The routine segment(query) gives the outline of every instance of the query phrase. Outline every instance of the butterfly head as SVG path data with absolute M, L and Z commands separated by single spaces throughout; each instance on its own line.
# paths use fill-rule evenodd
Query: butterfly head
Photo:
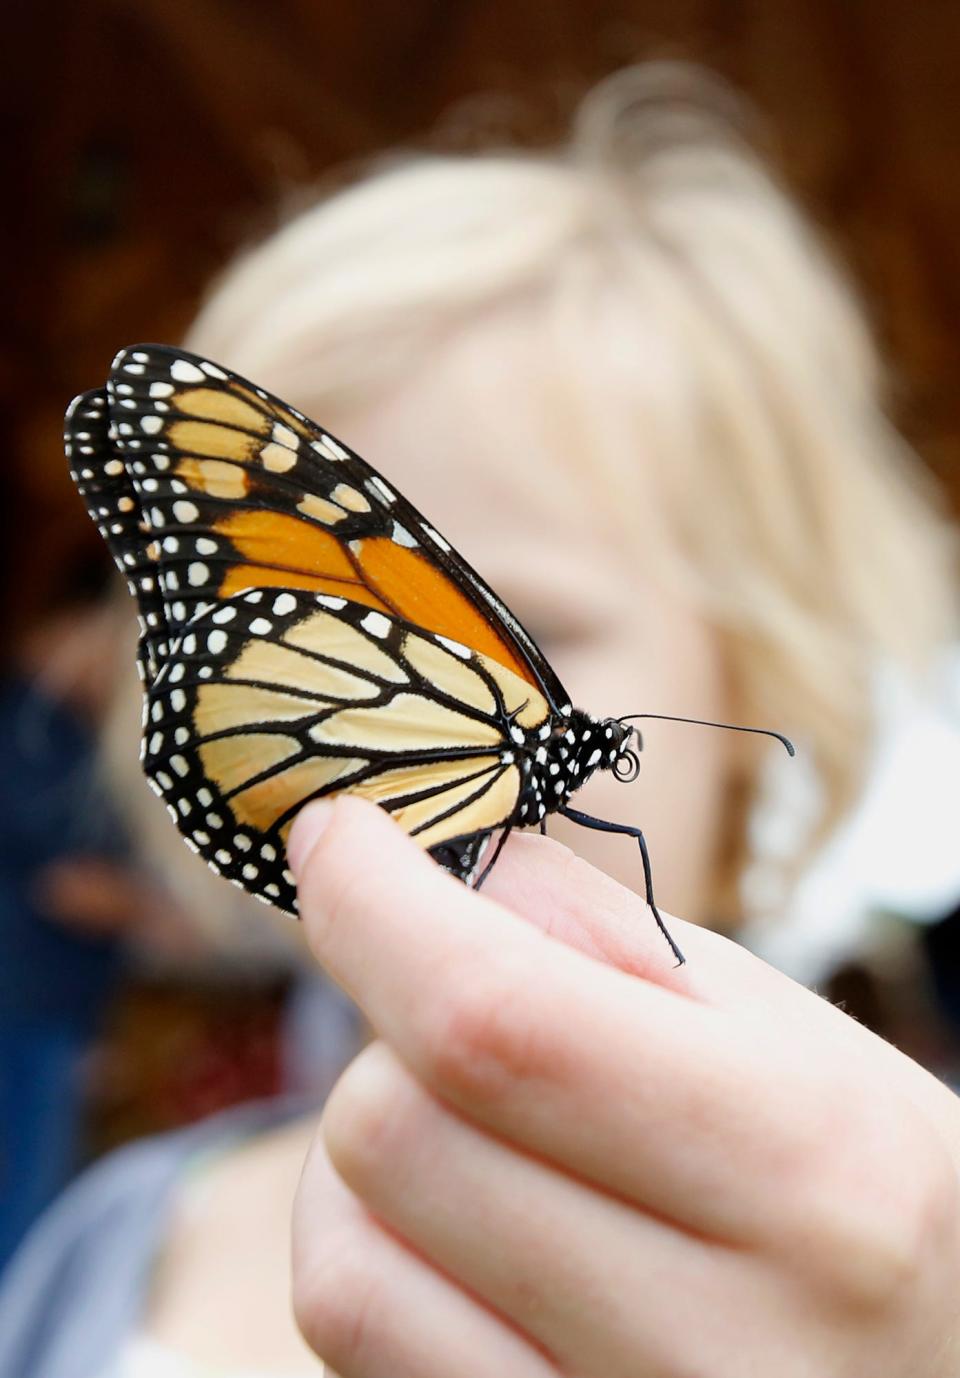
M 640 754 L 643 749 L 643 739 L 640 730 L 617 719 L 611 719 L 603 726 L 611 725 L 618 729 L 619 735 L 614 737 L 616 745 L 616 755 L 610 767 L 618 780 L 625 783 L 630 783 L 637 779 L 641 769 Z
M 576 774 L 576 788 L 597 770 L 613 770 L 618 778 L 627 782 L 636 778 L 639 771 L 638 751 L 642 749 L 642 740 L 637 729 L 614 718 L 598 720 L 587 714 L 575 709 L 569 717 L 563 742 L 572 744 L 569 750 L 571 770 Z

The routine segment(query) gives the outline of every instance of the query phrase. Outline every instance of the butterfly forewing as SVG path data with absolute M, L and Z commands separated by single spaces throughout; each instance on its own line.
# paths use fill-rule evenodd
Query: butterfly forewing
M 531 639 L 483 581 L 420 514 L 355 453 L 299 413 L 265 392 L 210 362 L 160 345 L 123 350 L 114 362 L 108 389 L 118 445 L 138 494 L 144 519 L 156 537 L 169 625 L 183 625 L 197 607 L 251 587 L 298 588 L 345 598 L 467 645 L 499 662 L 540 691 L 555 712 L 570 706 L 562 686 Z

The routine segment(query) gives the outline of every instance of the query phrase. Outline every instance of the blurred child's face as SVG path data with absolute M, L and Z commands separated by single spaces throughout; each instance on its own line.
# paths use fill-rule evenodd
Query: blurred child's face
M 530 376 L 529 355 L 520 357 L 521 339 L 503 326 L 476 325 L 431 357 L 419 375 L 374 404 L 321 419 L 395 483 L 482 574 L 529 630 L 556 669 L 575 705 L 602 716 L 648 711 L 723 719 L 725 712 L 718 649 L 712 634 L 693 613 L 644 573 L 628 538 L 603 523 L 603 504 L 591 495 L 587 458 L 575 476 L 567 459 L 551 451 L 540 403 L 532 404 L 522 379 Z M 574 798 L 574 805 L 599 817 L 641 826 L 648 838 L 659 905 L 694 921 L 710 919 L 707 887 L 719 830 L 730 751 L 729 735 L 694 726 L 642 723 L 645 744 L 640 779 L 628 787 L 606 772 L 595 776 Z M 641 861 L 635 844 L 626 838 L 592 832 L 552 816 L 547 830 L 627 885 L 642 891 Z

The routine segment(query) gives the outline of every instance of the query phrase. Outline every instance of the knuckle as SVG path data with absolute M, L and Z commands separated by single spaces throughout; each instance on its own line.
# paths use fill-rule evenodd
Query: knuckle
M 927 1279 L 941 1271 L 952 1271 L 951 1254 L 956 1252 L 960 1194 L 956 1167 L 940 1138 L 910 1106 L 883 1100 L 877 1087 L 838 1088 L 842 1109 L 830 1098 L 824 1118 L 825 1139 L 811 1157 L 797 1201 L 809 1247 L 807 1261 L 834 1301 L 841 1301 L 850 1311 L 874 1314 L 914 1304 Z
M 309 1260 L 295 1260 L 292 1293 L 293 1312 L 297 1325 L 310 1347 L 324 1360 L 347 1372 L 362 1364 L 365 1355 L 374 1349 L 376 1317 L 380 1314 L 379 1282 L 358 1232 L 349 1229 L 331 1232 L 312 1249 Z
M 341 1077 L 328 1097 L 320 1122 L 328 1157 L 340 1176 L 352 1186 L 358 1187 L 384 1163 L 397 1164 L 405 1141 L 411 1134 L 409 1096 L 404 1096 L 399 1069 L 392 1078 L 388 1069 L 381 1068 L 375 1078 L 366 1075 L 365 1053 Z
M 874 1184 L 859 1203 L 854 1229 L 854 1239 L 848 1250 L 846 1295 L 859 1309 L 884 1310 L 892 1305 L 914 1307 L 928 1280 L 954 1270 L 946 1264 L 954 1242 L 960 1198 L 955 1168 L 938 1138 L 922 1144 L 901 1142 L 888 1161 L 897 1166 L 886 1182 Z
M 807 1047 L 790 1042 L 780 1043 L 772 1040 L 752 1054 L 763 1061 L 755 1078 L 762 1089 L 761 1102 L 771 1107 L 765 1151 L 782 1199 L 793 1203 L 801 1218 L 817 1199 L 825 1183 L 832 1187 L 837 1183 L 841 1160 L 840 1149 L 857 1114 L 857 1089 L 844 1074 L 824 1066 L 823 1060 L 809 1057 Z
M 549 1021 L 538 1021 L 536 996 L 530 987 L 529 975 L 513 970 L 508 962 L 485 955 L 483 962 L 469 968 L 459 961 L 433 1002 L 425 1033 L 426 1076 L 443 1092 L 480 1101 L 497 1101 L 517 1083 L 540 1079 L 556 1072 L 557 1054 L 549 1034 Z

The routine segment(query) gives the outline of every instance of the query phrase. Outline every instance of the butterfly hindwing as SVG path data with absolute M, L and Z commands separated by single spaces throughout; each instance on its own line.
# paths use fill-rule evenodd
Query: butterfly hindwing
M 306 799 L 347 791 L 378 802 L 449 870 L 470 879 L 491 831 L 512 821 L 522 785 L 511 731 L 537 732 L 551 718 L 548 702 L 524 680 L 492 658 L 362 604 L 333 595 L 272 587 L 240 593 L 196 613 L 171 643 L 168 661 L 149 689 L 144 769 L 190 846 L 229 879 L 286 910 L 296 910 L 294 882 L 283 861 L 288 828 Z
M 411 505 L 345 445 L 272 395 L 204 359 L 165 346 L 144 345 L 122 351 L 114 362 L 108 387 L 117 445 L 138 496 L 143 519 L 155 537 L 170 629 L 186 624 L 197 608 L 251 587 L 297 588 L 340 597 L 458 641 L 498 661 L 544 696 L 555 712 L 570 706 L 565 692 L 534 642 L 476 573 Z

